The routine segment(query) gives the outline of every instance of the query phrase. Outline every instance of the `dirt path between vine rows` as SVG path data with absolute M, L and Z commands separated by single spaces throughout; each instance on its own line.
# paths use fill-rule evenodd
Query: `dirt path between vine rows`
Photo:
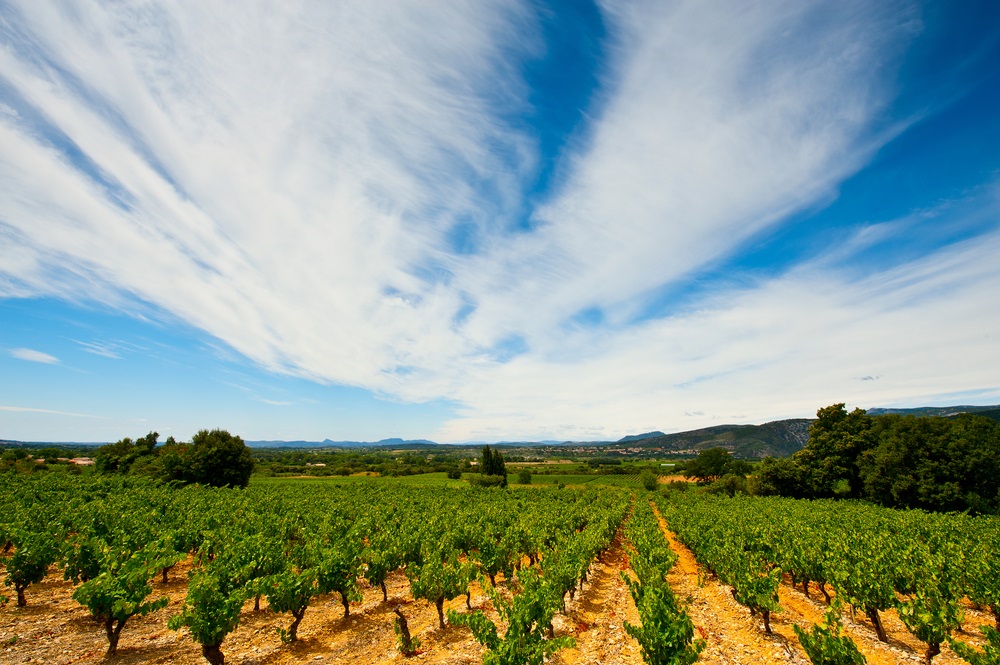
M 763 622 L 760 617 L 752 617 L 749 611 L 734 600 L 729 588 L 716 579 L 705 579 L 692 552 L 680 543 L 657 512 L 661 527 L 672 549 L 679 559 L 668 576 L 668 582 L 680 599 L 687 603 L 687 610 L 695 625 L 698 636 L 706 640 L 707 644 L 698 661 L 707 665 L 720 665 L 745 664 L 762 665 L 774 663 L 785 663 L 797 665 L 809 665 L 809 661 L 795 639 L 790 626 L 782 626 L 775 615 L 770 618 L 774 634 L 769 636 L 764 633 Z
M 703 663 L 762 665 L 768 663 L 810 663 L 792 627 L 794 623 L 807 629 L 823 621 L 827 606 L 815 584 L 811 585 L 811 596 L 807 597 L 800 587 L 793 588 L 787 577 L 779 588 L 780 612 L 771 614 L 770 622 L 774 636 L 764 634 L 762 619 L 751 617 L 749 610 L 734 600 L 728 587 L 715 578 L 706 578 L 691 550 L 682 544 L 657 512 L 661 527 L 672 549 L 680 558 L 667 579 L 677 594 L 688 602 L 688 611 L 700 634 L 708 643 L 698 662 Z M 894 665 L 921 662 L 926 647 L 909 632 L 893 609 L 880 614 L 889 639 L 888 645 L 879 641 L 869 620 L 859 613 L 852 617 L 850 610 L 846 608 L 842 614 L 844 630 L 855 642 L 870 665 Z M 983 642 L 977 626 L 992 625 L 991 615 L 966 607 L 966 620 L 956 638 L 981 647 Z M 965 665 L 963 661 L 945 643 L 933 661 L 935 665 Z
M 557 634 L 573 635 L 577 646 L 564 649 L 555 654 L 549 662 L 555 665 L 636 665 L 643 663 L 638 643 L 627 634 L 623 627 L 623 619 L 633 624 L 640 624 L 638 614 L 627 587 L 621 577 L 621 571 L 629 569 L 623 546 L 619 535 L 611 548 L 599 557 L 591 567 L 590 582 L 586 584 L 582 594 L 577 594 L 575 600 L 568 605 L 566 617 L 558 614 L 553 623 Z

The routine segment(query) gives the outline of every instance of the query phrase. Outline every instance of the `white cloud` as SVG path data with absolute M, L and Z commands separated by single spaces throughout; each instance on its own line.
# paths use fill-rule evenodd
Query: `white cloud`
M 499 427 L 510 438 L 582 438 L 590 427 L 600 424 L 617 436 L 669 427 L 688 429 L 727 422 L 756 422 L 787 417 L 809 417 L 820 407 L 845 400 L 853 406 L 914 406 L 954 399 L 962 393 L 975 393 L 977 401 L 1000 401 L 1000 386 L 994 369 L 1000 362 L 1000 311 L 987 305 L 983 296 L 1000 290 L 1000 268 L 994 260 L 1000 250 L 1000 232 L 991 233 L 886 272 L 855 281 L 819 261 L 743 291 L 717 294 L 696 311 L 654 321 L 602 340 L 588 330 L 566 341 L 580 350 L 580 360 L 571 363 L 524 357 L 479 373 L 462 393 L 465 409 L 435 435 L 444 441 L 492 438 Z M 858 377 L 877 377 L 878 381 L 861 381 Z
M 838 3 L 834 6 L 805 3 L 608 2 L 610 18 L 618 35 L 616 79 L 608 85 L 612 92 L 589 145 L 571 160 L 570 175 L 560 195 L 536 214 L 542 231 L 502 251 L 486 269 L 474 262 L 465 275 L 485 301 L 469 328 L 479 339 L 488 340 L 498 328 L 529 332 L 531 343 L 551 343 L 548 332 L 559 322 L 587 307 L 603 307 L 627 317 L 632 299 L 732 251 L 740 242 L 797 210 L 833 196 L 839 183 L 885 141 L 891 128 L 878 127 L 876 121 L 891 96 L 892 63 L 913 27 L 905 4 Z
M 589 138 L 563 157 L 563 182 L 534 216 L 535 230 L 508 234 L 538 161 L 534 138 L 506 122 L 530 99 L 517 74 L 521 56 L 539 51 L 531 10 L 515 2 L 297 3 L 230 9 L 222 3 L 83 4 L 76 12 L 24 0 L 10 17 L 25 40 L 0 51 L 0 70 L 15 96 L 0 109 L 0 297 L 51 296 L 96 301 L 146 313 L 166 311 L 273 371 L 367 388 L 397 400 L 455 399 L 462 415 L 437 434 L 443 439 L 512 437 L 555 438 L 656 429 L 681 417 L 684 423 L 810 413 L 826 399 L 902 400 L 931 390 L 994 389 L 976 365 L 947 345 L 968 345 L 984 358 L 995 357 L 977 338 L 992 315 L 972 304 L 978 287 L 953 278 L 978 265 L 985 284 L 997 283 L 978 249 L 963 246 L 956 262 L 930 260 L 866 282 L 851 281 L 820 263 L 743 292 L 720 295 L 702 309 L 630 327 L 625 324 L 649 292 L 720 258 L 792 212 L 825 200 L 898 128 L 878 124 L 892 95 L 894 63 L 916 23 L 908 4 L 810 3 L 606 2 L 604 10 L 615 41 Z M 467 219 L 484 233 L 479 254 L 455 255 L 446 240 L 452 226 Z M 603 310 L 609 323 L 591 330 L 567 329 L 567 319 L 591 306 Z M 523 340 L 522 353 L 504 364 L 493 351 L 508 340 Z M 942 298 L 934 288 L 947 283 L 954 297 Z M 957 369 L 933 382 L 947 361 Z
M 518 43 L 499 42 L 500 33 L 525 35 L 522 13 L 498 3 L 346 7 L 312 2 L 255 15 L 249 7 L 234 15 L 209 2 L 185 9 L 166 3 L 147 10 L 94 4 L 74 16 L 35 2 L 19 6 L 23 30 L 55 66 L 42 65 L 25 47 L 0 52 L 0 68 L 22 99 L 45 115 L 46 127 L 11 121 L 0 123 L 2 194 L 4 295 L 54 294 L 121 304 L 136 299 L 158 306 L 219 338 L 269 368 L 376 388 L 386 383 L 379 372 L 401 365 L 419 365 L 463 346 L 446 328 L 461 299 L 456 292 L 414 275 L 441 257 L 442 236 L 459 216 L 480 215 L 477 189 L 485 180 L 501 197 L 495 207 L 507 210 L 521 168 L 530 168 L 529 139 L 506 130 L 489 112 L 490 104 L 517 99 L 517 85 L 499 51 L 519 50 Z M 93 165 L 83 169 L 45 142 L 53 127 L 66 136 Z
M 12 357 L 22 360 L 46 364 L 57 364 L 61 361 L 56 357 L 47 353 L 27 348 L 16 348 L 9 351 Z

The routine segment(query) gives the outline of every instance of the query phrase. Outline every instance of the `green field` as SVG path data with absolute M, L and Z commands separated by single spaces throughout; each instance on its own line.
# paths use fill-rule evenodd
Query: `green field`
M 531 484 L 538 485 L 553 485 L 561 483 L 568 485 L 573 485 L 588 484 L 599 476 L 582 474 L 555 474 L 551 475 L 532 475 Z M 511 481 L 516 481 L 516 476 L 511 475 L 508 479 Z
M 533 475 L 531 483 L 535 485 L 551 485 L 561 483 L 568 485 L 578 485 L 605 486 L 635 488 L 641 488 L 641 483 L 637 474 L 629 475 L 597 475 L 589 474 L 563 475 Z
M 316 477 L 289 476 L 281 477 L 253 476 L 252 483 L 266 485 L 323 483 L 333 485 L 343 485 L 361 483 L 389 483 L 426 487 L 468 487 L 466 480 L 450 480 L 444 472 L 437 472 L 404 476 L 338 476 Z M 531 485 L 540 485 L 549 486 L 561 483 L 565 485 L 599 485 L 616 487 L 637 488 L 642 487 L 638 475 L 552 474 L 554 475 L 533 475 Z M 508 480 L 510 484 L 525 487 L 516 483 L 516 474 L 510 474 Z M 464 474 L 466 479 L 475 474 Z
M 639 474 L 633 474 L 631 475 L 607 475 L 595 476 L 592 484 L 618 487 L 637 488 L 642 488 Z
M 362 483 L 389 483 L 427 487 L 467 487 L 469 483 L 459 480 L 448 479 L 446 473 L 440 472 L 404 476 L 367 476 L 363 475 L 314 477 L 302 476 L 290 476 L 278 477 L 256 476 L 252 478 L 251 484 L 271 485 L 326 484 L 337 486 Z

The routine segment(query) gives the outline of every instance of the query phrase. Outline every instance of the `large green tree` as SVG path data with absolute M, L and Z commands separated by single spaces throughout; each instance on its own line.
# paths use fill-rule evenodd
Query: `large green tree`
M 1000 489 L 1000 423 L 968 413 L 955 418 L 900 416 L 882 416 L 876 419 L 877 445 L 863 453 L 858 462 L 861 477 L 864 481 L 863 498 L 888 506 L 922 508 L 927 510 L 993 512 L 997 509 L 997 500 Z
M 189 458 L 188 480 L 214 486 L 246 487 L 254 467 L 254 461 L 250 451 L 240 437 L 232 435 L 227 430 L 215 429 L 213 430 L 201 430 L 192 437 Z
M 804 498 L 807 494 L 803 483 L 804 469 L 792 458 L 781 458 L 765 457 L 760 466 L 752 493 L 761 496 L 776 495 L 797 498 Z
M 498 483 L 505 488 L 507 485 L 507 469 L 502 454 L 497 450 L 492 449 L 487 445 L 482 448 L 481 470 L 480 472 L 482 476 L 499 478 L 503 479 Z
M 102 446 L 95 452 L 95 464 L 98 470 L 105 473 L 115 472 L 127 473 L 135 462 L 141 457 L 153 455 L 159 434 L 155 432 L 150 432 L 134 441 L 127 436 L 113 444 Z
M 794 455 L 795 462 L 803 469 L 803 492 L 806 496 L 816 498 L 860 498 L 863 490 L 858 458 L 864 452 L 875 446 L 874 420 L 862 408 L 847 412 L 843 402 L 817 410 L 817 418 L 810 427 L 808 445 Z
M 728 474 L 745 475 L 749 470 L 749 465 L 744 461 L 734 459 L 729 451 L 721 447 L 715 447 L 701 451 L 695 459 L 685 463 L 684 473 L 686 477 L 696 479 L 701 482 L 712 482 Z

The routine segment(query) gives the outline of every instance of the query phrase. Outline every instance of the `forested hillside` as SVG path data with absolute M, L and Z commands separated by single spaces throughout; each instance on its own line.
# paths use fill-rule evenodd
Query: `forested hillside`
M 677 433 L 655 435 L 627 442 L 628 447 L 663 448 L 665 452 L 694 452 L 720 447 L 727 449 L 736 457 L 744 459 L 760 459 L 764 457 L 786 457 L 803 448 L 808 440 L 809 419 L 791 419 L 771 422 L 760 425 L 723 425 Z

